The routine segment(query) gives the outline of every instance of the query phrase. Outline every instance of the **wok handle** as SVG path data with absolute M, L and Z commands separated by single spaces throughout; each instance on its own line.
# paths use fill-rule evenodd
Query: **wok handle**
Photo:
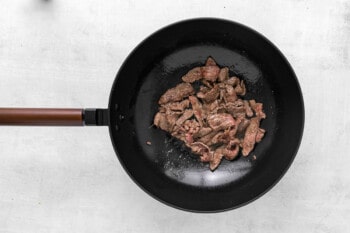
M 72 126 L 95 125 L 108 125 L 108 109 L 79 109 L 71 108 L 73 109 L 47 108 L 0 108 L 0 125 L 4 125 L 35 126 Z

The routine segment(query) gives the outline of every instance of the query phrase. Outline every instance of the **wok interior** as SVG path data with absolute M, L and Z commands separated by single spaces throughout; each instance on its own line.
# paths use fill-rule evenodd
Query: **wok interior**
M 191 21 L 166 28 L 147 39 L 129 56 L 119 72 L 112 90 L 110 102 L 111 123 L 110 130 L 113 143 L 120 160 L 126 170 L 136 183 L 157 199 L 179 208 L 195 211 L 217 211 L 239 206 L 261 195 L 280 178 L 293 159 L 301 137 L 303 114 L 301 94 L 293 72 L 286 61 L 274 47 L 252 31 L 239 25 L 224 21 Z M 262 121 L 261 127 L 267 131 L 262 141 L 256 145 L 254 151 L 247 157 L 240 156 L 232 161 L 224 160 L 214 172 L 210 171 L 207 164 L 200 162 L 198 156 L 193 154 L 179 141 L 173 138 L 165 132 L 152 126 L 154 116 L 158 109 L 158 99 L 168 89 L 181 82 L 182 75 L 195 66 L 203 65 L 208 56 L 212 56 L 220 67 L 226 66 L 230 67 L 230 75 L 235 75 L 245 81 L 247 89 L 244 99 L 255 99 L 263 104 L 267 118 Z

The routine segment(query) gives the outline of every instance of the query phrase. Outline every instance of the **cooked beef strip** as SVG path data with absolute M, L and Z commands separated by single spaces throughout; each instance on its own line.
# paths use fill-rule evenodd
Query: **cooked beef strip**
M 205 66 L 213 66 L 217 65 L 215 60 L 211 57 L 207 57 L 209 58 L 206 60 Z
M 211 128 L 215 131 L 224 130 L 234 126 L 235 125 L 235 121 L 231 114 L 225 113 L 220 113 L 222 114 L 217 114 L 209 115 L 207 118 L 208 123 Z
M 250 120 L 250 123 L 246 130 L 243 142 L 242 148 L 242 152 L 243 156 L 247 156 L 253 149 L 256 141 L 256 137 L 259 129 L 260 118 L 259 117 L 255 117 Z
M 199 142 L 195 142 L 191 144 L 190 147 L 193 153 L 200 155 L 200 158 L 202 162 L 208 162 L 212 160 L 212 156 L 213 156 L 212 152 L 211 152 L 209 147 L 203 143 Z
M 203 137 L 207 135 L 213 131 L 210 127 L 202 127 L 204 128 L 200 128 L 198 132 L 193 134 L 194 137 L 197 138 Z
M 259 128 L 256 136 L 256 141 L 257 143 L 261 141 L 265 134 L 265 130 L 261 128 Z
M 227 112 L 231 114 L 233 117 L 238 118 L 245 117 L 246 111 L 246 110 L 244 106 L 244 102 L 240 99 L 239 99 L 232 103 L 226 103 L 225 107 L 226 107 Z
M 235 87 L 236 94 L 243 96 L 244 96 L 246 92 L 246 88 L 243 80 L 241 80 L 240 84 Z
M 180 83 L 175 87 L 168 90 L 161 96 L 158 103 L 161 105 L 169 102 L 173 102 L 180 101 L 186 97 L 187 97 L 190 95 L 194 94 L 194 90 L 191 84 L 187 83 Z
M 192 69 L 186 74 L 182 77 L 182 80 L 187 83 L 192 83 L 198 80 L 202 79 L 203 75 L 202 77 L 202 72 L 200 67 L 196 67 Z
M 246 100 L 244 100 L 244 106 L 246 111 L 246 115 L 249 117 L 252 117 L 254 114 L 250 106 L 248 101 Z
M 201 99 L 205 102 L 208 103 L 212 102 L 217 99 L 220 93 L 220 91 L 219 86 L 215 85 L 214 86 L 212 89 L 205 93 L 201 92 L 197 94 L 197 97 Z
M 166 115 L 167 114 L 158 112 L 155 116 L 154 121 L 154 125 L 160 128 L 165 131 L 170 131 L 168 122 L 166 116 Z
M 193 153 L 199 155 L 202 162 L 210 162 L 209 166 L 211 170 L 215 170 L 220 163 L 223 157 L 228 160 L 232 160 L 237 157 L 241 147 L 243 156 L 247 156 L 253 149 L 255 144 L 261 141 L 265 133 L 264 129 L 259 128 L 260 121 L 266 117 L 264 112 L 262 103 L 258 103 L 254 100 L 243 100 L 238 97 L 246 94 L 246 89 L 244 81 L 234 76 L 229 78 L 229 71 L 228 67 L 219 68 L 213 58 L 209 57 L 204 66 L 194 68 L 182 77 L 183 82 L 165 92 L 159 100 L 159 111 L 154 118 L 154 125 L 168 132 L 174 137 L 185 142 L 186 146 L 190 148 Z M 202 84 L 196 94 L 191 84 L 199 79 Z
M 159 111 L 162 112 L 168 113 L 175 112 L 181 113 L 187 108 L 190 106 L 190 101 L 187 99 L 184 100 L 180 102 L 171 102 L 166 104 L 159 107 Z
M 216 133 L 207 144 L 209 146 L 215 145 L 218 144 L 223 143 L 223 139 L 222 138 L 224 134 L 224 132 L 222 131 L 220 131 Z
M 226 92 L 223 93 L 225 93 L 223 97 L 224 97 L 225 104 L 226 103 L 233 102 L 237 100 L 237 95 L 235 89 L 230 85 L 226 85 L 225 88 L 226 88 Z
M 195 96 L 189 96 L 189 100 L 192 106 L 193 112 L 200 126 L 203 126 L 203 122 L 202 109 L 202 105 L 199 101 Z
M 168 125 L 168 129 L 172 130 L 174 127 L 176 123 L 179 118 L 179 114 L 178 114 L 174 112 L 170 113 L 167 113 L 165 114 Z
M 223 151 L 223 152 L 225 159 L 230 160 L 232 160 L 237 157 L 237 156 L 239 152 L 239 148 L 240 140 L 236 138 L 229 142 L 227 146 Z
M 265 119 L 266 117 L 266 115 L 263 111 L 263 104 L 261 103 L 257 103 L 254 109 L 256 116 L 258 116 L 260 118 Z
M 238 78 L 234 76 L 235 77 L 230 77 L 229 79 L 225 81 L 225 84 L 232 85 L 234 88 L 237 84 L 241 83 L 240 82 L 239 78 Z
M 218 77 L 218 81 L 220 82 L 224 82 L 224 81 L 228 80 L 229 75 L 229 71 L 228 67 L 225 67 L 221 69 L 220 70 Z
M 186 109 L 183 114 L 183 115 L 180 116 L 176 122 L 176 125 L 182 125 L 185 121 L 193 116 L 193 110 L 189 109 Z
M 241 118 L 240 117 L 239 122 L 237 129 L 237 133 L 244 133 L 250 122 L 251 121 L 245 118 Z
M 202 73 L 203 79 L 211 82 L 215 82 L 217 80 L 220 70 L 221 69 L 217 66 L 216 65 L 212 66 L 205 66 L 201 67 L 201 71 Z

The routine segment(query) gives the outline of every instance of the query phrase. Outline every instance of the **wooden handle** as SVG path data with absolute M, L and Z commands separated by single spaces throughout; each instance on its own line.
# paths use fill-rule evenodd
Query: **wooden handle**
M 48 109 L 36 108 L 0 108 L 0 125 L 17 125 L 40 126 L 83 126 L 83 109 L 58 109 L 52 108 Z

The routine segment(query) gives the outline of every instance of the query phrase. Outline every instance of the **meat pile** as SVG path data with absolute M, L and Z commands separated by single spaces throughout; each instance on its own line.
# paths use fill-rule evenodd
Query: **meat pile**
M 209 57 L 204 66 L 194 68 L 182 77 L 182 82 L 175 87 L 168 90 L 160 97 L 159 102 L 160 107 L 154 118 L 154 125 L 165 131 L 169 132 L 172 136 L 181 140 L 190 148 L 193 153 L 199 155 L 202 162 L 209 162 L 211 171 L 216 169 L 223 158 L 229 160 L 236 159 L 241 147 L 242 155 L 246 156 L 253 150 L 255 143 L 260 142 L 264 136 L 265 130 L 259 127 L 261 119 L 266 117 L 264 112 L 262 103 L 258 103 L 254 100 L 244 100 L 239 97 L 245 96 L 246 90 L 244 82 L 235 76 L 229 78 L 229 71 L 228 67 L 220 68 L 213 58 Z M 200 83 L 199 91 L 197 93 L 193 87 L 193 83 Z

